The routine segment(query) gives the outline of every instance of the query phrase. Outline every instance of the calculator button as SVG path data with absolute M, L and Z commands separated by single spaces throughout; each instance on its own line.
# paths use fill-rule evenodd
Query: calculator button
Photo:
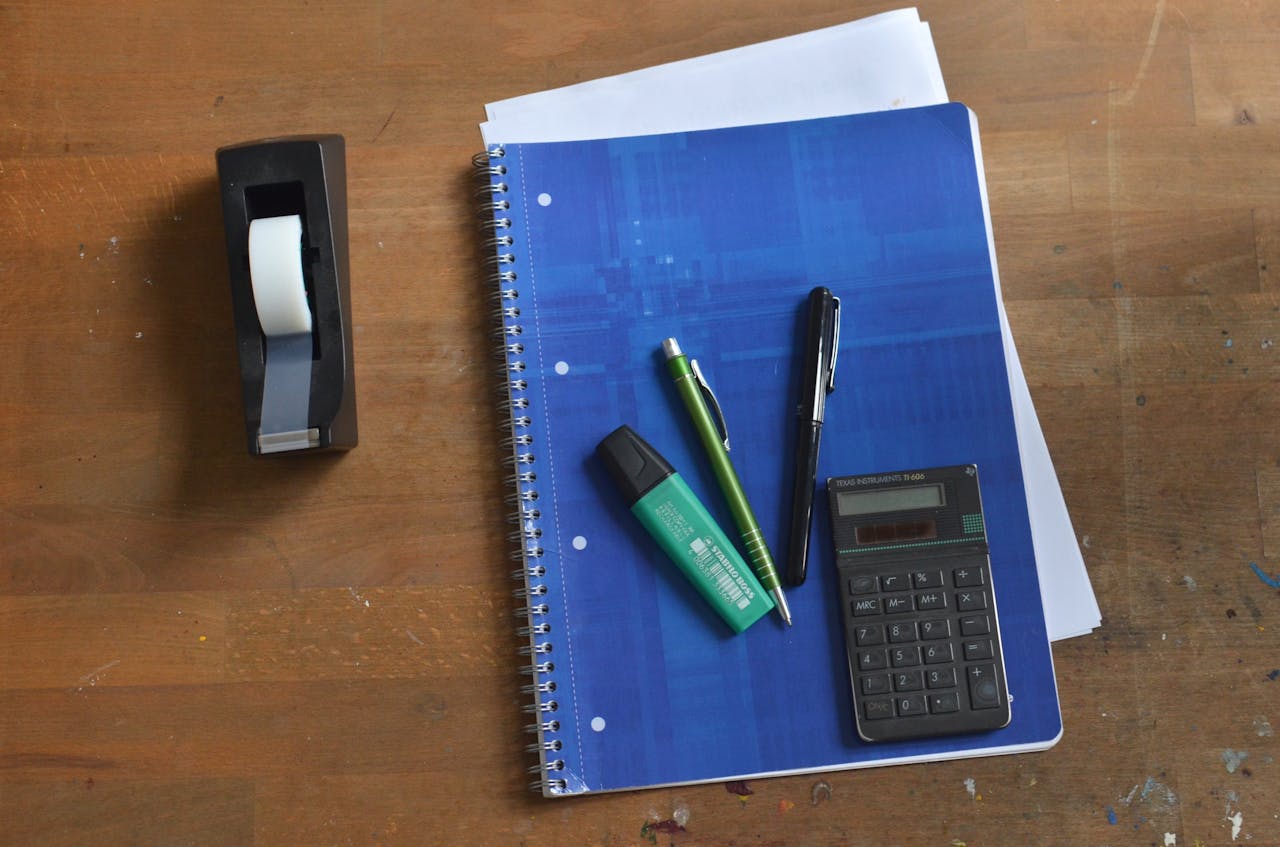
M 871 675 L 862 677 L 860 681 L 863 695 L 875 695 L 888 694 L 890 691 L 890 680 L 889 676 L 882 674 L 877 675 Z
M 987 608 L 987 599 L 986 592 L 982 590 L 970 590 L 957 593 L 956 598 L 957 609 L 961 612 L 979 610 Z
M 900 622 L 887 625 L 887 632 L 889 643 L 900 643 L 913 642 L 917 639 L 915 624 L 912 622 Z
M 924 695 L 914 694 L 913 695 L 899 696 L 895 700 L 899 717 L 908 717 L 926 714 L 926 703 Z
M 963 643 L 964 658 L 968 661 L 987 659 L 992 659 L 994 654 L 992 642 L 990 639 Z
M 929 704 L 931 713 L 936 714 L 950 713 L 959 711 L 959 696 L 957 692 L 946 692 L 930 695 Z
M 979 567 L 972 568 L 961 568 L 953 570 L 953 579 L 955 587 L 960 588 L 980 586 L 985 584 L 985 577 L 983 569 Z
M 956 675 L 954 666 L 949 668 L 933 669 L 928 670 L 925 675 L 928 688 L 934 689 L 954 687 L 956 684 Z
M 882 699 L 870 700 L 864 702 L 864 715 L 869 720 L 875 720 L 891 718 L 894 716 L 894 705 L 892 700 Z
M 916 606 L 919 611 L 932 611 L 946 608 L 946 594 L 942 592 L 928 592 L 916 596 Z
M 919 622 L 919 632 L 922 639 L 929 640 L 944 639 L 950 637 L 951 633 L 950 622 L 947 618 L 939 620 L 928 620 Z
M 889 592 L 904 591 L 910 589 L 910 584 L 906 575 L 887 575 L 882 578 L 882 591 Z
M 852 601 L 850 605 L 853 616 L 858 617 L 876 615 L 880 615 L 880 602 L 879 598 L 865 598 Z
M 973 665 L 966 673 L 970 697 L 970 701 L 972 709 L 983 709 L 998 708 L 1001 704 L 1000 692 L 994 664 Z
M 893 667 L 898 668 L 915 666 L 920 664 L 920 652 L 918 647 L 907 647 L 905 648 L 896 648 L 889 651 Z
M 937 664 L 946 663 L 954 661 L 953 647 L 950 642 L 925 645 L 922 649 L 922 653 L 925 664 Z
M 885 643 L 885 637 L 883 627 L 879 625 L 860 625 L 855 628 L 855 639 L 858 646 L 871 646 Z
M 920 571 L 913 572 L 913 581 L 915 588 L 919 589 L 928 588 L 937 588 L 943 586 L 944 582 L 942 572 L 938 570 Z
M 887 663 L 885 651 L 881 650 L 874 650 L 872 651 L 862 651 L 858 653 L 858 659 L 859 669 L 863 671 L 876 670 L 887 668 Z
M 897 614 L 908 613 L 912 611 L 912 599 L 910 595 L 895 595 L 885 597 L 883 603 L 883 609 L 886 614 Z
M 850 594 L 857 595 L 864 594 L 875 593 L 879 590 L 876 576 L 856 576 L 848 581 L 849 590 Z
M 965 636 L 982 635 L 989 634 L 991 630 L 989 617 L 985 615 L 974 615 L 972 616 L 962 617 L 959 622 L 961 635 Z
M 894 689 L 899 692 L 924 690 L 924 677 L 920 671 L 904 671 L 893 674 Z

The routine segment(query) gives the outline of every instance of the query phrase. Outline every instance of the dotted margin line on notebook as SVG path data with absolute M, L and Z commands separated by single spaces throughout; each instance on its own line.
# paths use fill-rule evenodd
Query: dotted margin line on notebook
M 525 232 L 525 248 L 529 269 L 529 285 L 533 308 L 533 323 L 535 335 L 538 341 L 538 372 L 540 376 L 539 386 L 542 396 L 542 415 L 547 443 L 546 452 L 552 501 L 553 506 L 559 502 L 556 492 L 556 475 L 552 450 L 550 449 L 551 433 L 551 422 L 549 418 L 538 301 L 536 294 L 536 277 L 530 226 L 527 190 L 527 172 L 524 167 L 523 148 L 518 146 L 517 153 L 520 165 L 521 201 Z M 579 770 L 577 776 L 585 782 L 585 776 L 581 771 L 583 766 L 581 724 L 578 706 L 572 644 L 569 638 L 569 629 L 567 625 L 562 640 L 566 647 L 569 670 L 570 689 L 573 699 L 573 723 L 577 744 L 576 751 Z M 562 538 L 558 508 L 554 508 L 555 545 L 561 589 L 560 601 L 563 605 L 564 620 L 569 621 L 567 585 L 565 581 Z

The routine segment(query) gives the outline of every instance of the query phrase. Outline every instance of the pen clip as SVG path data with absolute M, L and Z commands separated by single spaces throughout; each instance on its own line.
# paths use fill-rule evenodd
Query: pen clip
M 826 389 L 828 394 L 835 390 L 835 369 L 838 356 L 839 346 L 841 318 L 841 305 L 839 297 L 832 297 L 832 316 L 832 341 L 830 351 L 828 378 Z
M 696 359 L 690 359 L 690 368 L 697 384 L 704 397 L 709 403 L 718 421 L 718 430 L 722 437 L 722 442 L 726 451 L 730 450 L 729 436 L 727 430 L 727 422 L 719 403 L 714 393 L 705 378 Z

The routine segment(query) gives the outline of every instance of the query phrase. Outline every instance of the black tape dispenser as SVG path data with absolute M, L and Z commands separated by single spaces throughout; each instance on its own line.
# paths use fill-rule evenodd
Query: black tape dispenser
M 253 455 L 356 446 L 357 436 L 350 307 L 345 160 L 345 142 L 340 135 L 274 138 L 220 148 L 216 155 L 221 192 L 249 453 Z

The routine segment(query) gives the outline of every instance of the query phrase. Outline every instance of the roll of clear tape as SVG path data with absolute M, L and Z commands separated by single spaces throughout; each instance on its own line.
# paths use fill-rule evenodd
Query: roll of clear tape
M 254 219 L 249 225 L 249 264 L 255 306 L 265 339 L 264 379 L 259 444 L 262 453 L 301 449 L 317 445 L 319 432 L 308 428 L 313 343 L 311 313 L 307 302 L 302 263 L 302 227 L 299 215 Z

